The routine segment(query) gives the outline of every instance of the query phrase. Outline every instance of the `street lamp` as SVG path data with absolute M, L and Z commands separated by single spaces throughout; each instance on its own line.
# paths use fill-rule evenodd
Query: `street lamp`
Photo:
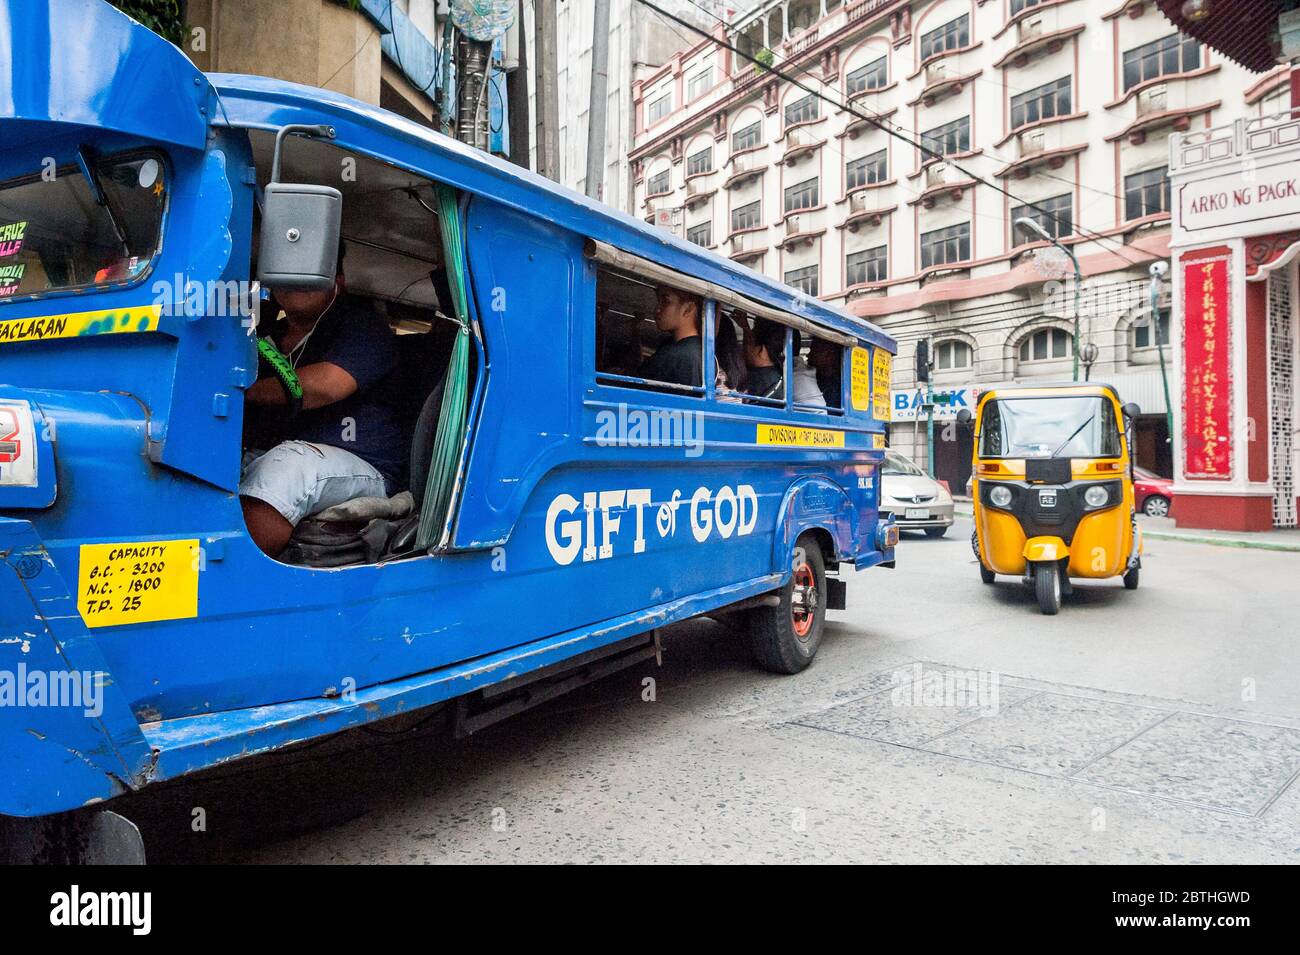
M 1065 254 L 1071 261 L 1074 273 L 1073 367 L 1073 380 L 1077 382 L 1079 378 L 1080 349 L 1079 336 L 1079 299 L 1081 279 L 1079 263 L 1074 252 L 1062 244 L 1045 230 L 1035 219 L 1022 217 L 1015 220 L 1014 224 L 1033 232 Z
M 1099 356 L 1099 348 L 1094 342 L 1088 342 L 1082 346 L 1081 354 L 1081 358 L 1084 368 L 1084 380 L 1089 382 L 1091 366 L 1095 363 Z

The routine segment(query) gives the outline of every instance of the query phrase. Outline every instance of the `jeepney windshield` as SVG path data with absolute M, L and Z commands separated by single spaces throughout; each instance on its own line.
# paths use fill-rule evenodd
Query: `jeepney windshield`
M 1082 458 L 1115 457 L 1120 454 L 1120 437 L 1112 401 L 1100 396 L 1072 396 L 1043 398 L 1007 398 L 991 400 L 984 409 L 981 422 L 980 456 L 996 458 L 1034 458 L 1063 457 Z
M 88 181 L 77 163 L 47 169 L 0 185 L 0 304 L 22 297 L 54 291 L 123 283 L 141 276 L 149 267 L 160 246 L 161 230 L 167 195 L 164 164 L 159 154 L 138 152 L 128 157 L 97 158 L 88 163 L 95 181 Z

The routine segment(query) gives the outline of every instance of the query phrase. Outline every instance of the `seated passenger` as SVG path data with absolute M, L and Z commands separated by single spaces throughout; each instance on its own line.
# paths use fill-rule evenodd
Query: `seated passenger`
M 752 328 L 746 327 L 744 349 L 747 368 L 746 381 L 746 391 L 752 395 L 768 398 L 780 397 L 783 372 L 786 332 L 785 327 L 769 320 L 755 317 Z
M 660 331 L 671 333 L 674 339 L 659 348 L 636 372 L 639 377 L 654 381 L 696 386 L 703 386 L 702 370 L 701 303 L 698 297 L 667 287 L 661 287 L 657 294 L 658 303 L 655 315 L 656 325 Z
M 801 337 L 798 331 L 792 331 L 794 356 L 793 369 L 793 395 L 795 404 L 803 406 L 814 413 L 825 413 L 827 402 L 818 383 L 816 371 L 808 363 L 807 359 L 799 354 L 801 346 Z
M 281 554 L 302 518 L 358 496 L 390 497 L 403 464 L 402 441 L 396 415 L 387 394 L 398 366 L 397 338 L 386 322 L 365 302 L 344 293 L 341 248 L 335 286 L 321 292 L 280 290 L 274 294 L 286 317 L 274 323 L 258 345 L 264 371 L 246 393 L 248 446 L 268 450 L 247 452 L 238 491 L 250 537 L 269 557 Z
M 734 394 L 745 390 L 747 372 L 741 345 L 737 337 L 735 322 L 718 310 L 715 314 L 715 339 L 714 343 L 715 363 L 715 392 L 719 399 L 725 401 L 736 401 L 741 400 Z M 743 313 L 736 312 L 734 318 L 744 323 Z
M 819 389 L 828 407 L 839 408 L 842 404 L 841 384 L 842 362 L 842 349 L 833 342 L 814 337 L 811 343 L 807 361 L 814 370 Z

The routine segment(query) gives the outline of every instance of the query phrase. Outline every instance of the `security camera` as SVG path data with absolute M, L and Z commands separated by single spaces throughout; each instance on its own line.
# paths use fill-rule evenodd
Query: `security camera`
M 1150 274 L 1153 278 L 1162 279 L 1168 275 L 1169 271 L 1169 266 L 1167 262 L 1162 261 L 1158 261 L 1151 264 L 1149 270 Z

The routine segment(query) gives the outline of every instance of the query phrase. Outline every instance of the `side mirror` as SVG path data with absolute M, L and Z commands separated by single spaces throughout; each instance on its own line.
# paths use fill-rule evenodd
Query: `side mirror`
M 305 184 L 269 183 L 265 190 L 258 264 L 258 278 L 264 287 L 285 289 L 318 291 L 330 288 L 335 282 L 341 219 L 342 194 L 334 187 Z
M 970 423 L 973 417 L 971 411 L 967 408 L 962 408 L 958 410 L 956 417 L 957 423 L 963 425 Z
M 1131 419 L 1135 418 L 1141 414 L 1140 406 L 1138 404 L 1130 402 L 1123 405 L 1121 410 L 1126 419 Z
M 338 245 L 341 227 L 342 195 L 338 189 L 322 185 L 283 183 L 279 181 L 284 140 L 290 133 L 333 140 L 335 133 L 333 126 L 292 124 L 282 127 L 277 133 L 270 181 L 265 189 L 258 261 L 258 278 L 263 286 L 291 290 L 320 291 L 332 287 L 336 277 Z

